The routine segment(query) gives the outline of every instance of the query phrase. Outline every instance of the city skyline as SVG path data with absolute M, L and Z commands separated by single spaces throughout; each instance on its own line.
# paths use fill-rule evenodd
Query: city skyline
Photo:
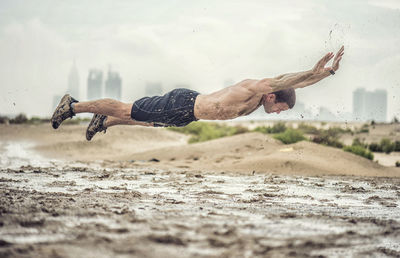
M 381 87 L 386 90 L 388 103 L 387 120 L 400 115 L 400 80 L 396 72 L 400 62 L 398 47 L 400 37 L 400 2 L 387 0 L 322 1 L 300 0 L 295 2 L 287 1 L 236 1 L 232 2 L 216 1 L 189 2 L 177 0 L 172 2 L 159 2 L 103 1 L 101 5 L 95 0 L 70 1 L 59 4 L 49 0 L 42 0 L 39 6 L 36 2 L 17 0 L 5 0 L 0 2 L 0 83 L 1 93 L 0 111 L 5 114 L 15 114 L 23 112 L 29 115 L 50 116 L 53 96 L 69 88 L 66 79 L 71 67 L 71 60 L 76 60 L 81 85 L 79 95 L 84 97 L 86 92 L 84 79 L 92 66 L 106 72 L 106 64 L 112 64 L 123 80 L 122 101 L 131 102 L 144 96 L 146 82 L 162 82 L 164 89 L 170 89 L 178 85 L 189 85 L 193 89 L 205 94 L 248 78 L 258 79 L 311 69 L 320 57 L 330 51 L 335 52 L 341 45 L 345 45 L 345 52 L 340 69 L 336 74 L 313 86 L 297 90 L 298 100 L 315 114 L 323 105 L 334 114 L 352 112 L 352 92 L 361 86 L 370 92 Z

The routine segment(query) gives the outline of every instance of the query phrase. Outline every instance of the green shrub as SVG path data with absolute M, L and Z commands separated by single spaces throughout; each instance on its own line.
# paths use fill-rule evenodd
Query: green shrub
M 186 134 L 192 135 L 188 142 L 191 143 L 201 142 L 223 137 L 228 136 L 244 133 L 249 131 L 246 127 L 238 126 L 229 126 L 215 123 L 201 122 L 194 122 L 184 127 L 170 127 L 167 129 L 174 131 Z
M 396 167 L 400 167 L 400 161 L 396 161 L 395 165 Z
M 388 154 L 389 153 L 393 151 L 394 151 L 395 147 L 395 144 L 390 141 L 390 139 L 385 138 L 381 140 L 380 145 L 382 149 L 382 151 Z
M 325 135 L 321 135 L 323 136 L 315 136 L 312 138 L 312 142 L 325 145 L 328 146 L 338 148 L 343 148 L 344 145 L 338 139 L 330 137 L 331 136 Z
M 253 130 L 253 131 L 262 133 L 266 134 L 270 134 L 271 132 L 271 127 L 259 126 L 254 129 Z
M 303 132 L 305 134 L 320 134 L 320 130 L 315 127 L 314 126 L 303 123 L 301 123 L 300 125 L 299 123 L 298 130 L 299 130 Z
M 41 118 L 37 117 L 34 117 L 30 118 L 27 122 L 27 123 L 32 124 L 39 124 L 43 122 Z
M 374 156 L 371 151 L 361 146 L 346 146 L 342 149 L 345 151 L 350 152 L 368 159 L 371 160 L 373 160 Z
M 0 116 L 0 124 L 4 124 L 9 122 L 9 118 L 6 116 Z
M 357 132 L 358 133 L 369 133 L 369 126 L 368 124 L 364 124 Z M 375 123 L 372 124 L 372 121 L 371 124 L 371 125 L 375 125 Z
M 400 141 L 396 140 L 394 143 L 394 151 L 400 151 Z
M 284 143 L 287 144 L 295 143 L 306 139 L 303 135 L 301 131 L 293 129 L 288 128 L 282 133 L 277 134 L 273 136 L 275 139 L 279 140 Z
M 368 146 L 369 145 L 363 142 L 363 141 L 358 138 L 354 138 L 352 144 L 352 146 L 360 146 L 364 148 L 367 148 Z
M 368 147 L 370 151 L 375 152 L 383 152 L 382 148 L 381 148 L 380 144 L 376 143 L 370 143 Z
M 345 129 L 338 127 L 332 127 L 326 130 L 329 135 L 339 136 L 341 134 L 348 133 L 352 133 L 352 130 L 348 128 L 349 129 Z
M 259 132 L 267 134 L 273 134 L 280 133 L 284 132 L 287 128 L 284 122 L 279 122 L 270 127 L 260 126 L 255 128 L 253 131 Z
M 28 120 L 25 114 L 22 113 L 18 114 L 15 118 L 11 119 L 10 118 L 10 123 L 15 124 L 22 124 L 27 122 Z
M 343 144 L 339 141 L 339 135 L 349 131 L 338 127 L 333 127 L 326 130 L 320 130 L 319 133 L 312 138 L 312 141 L 316 143 L 338 148 L 342 148 Z

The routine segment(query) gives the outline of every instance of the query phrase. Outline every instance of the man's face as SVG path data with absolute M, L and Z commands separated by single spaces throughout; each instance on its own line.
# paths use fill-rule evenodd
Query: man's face
M 283 102 L 275 103 L 275 95 L 273 94 L 263 95 L 263 103 L 264 109 L 266 113 L 275 113 L 279 114 L 281 112 L 289 109 L 289 108 L 288 104 Z

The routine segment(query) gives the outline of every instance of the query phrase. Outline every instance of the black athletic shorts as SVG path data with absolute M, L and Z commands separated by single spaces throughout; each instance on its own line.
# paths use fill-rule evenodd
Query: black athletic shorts
M 137 121 L 152 123 L 156 126 L 164 126 L 162 127 L 173 126 L 181 127 L 185 126 L 193 121 L 197 121 L 194 115 L 194 106 L 196 98 L 199 94 L 198 92 L 186 89 L 175 89 L 162 96 L 144 97 L 134 102 L 131 111 L 131 118 Z

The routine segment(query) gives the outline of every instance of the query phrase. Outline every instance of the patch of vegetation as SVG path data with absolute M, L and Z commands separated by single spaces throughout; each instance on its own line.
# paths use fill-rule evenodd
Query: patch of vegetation
M 370 151 L 377 152 L 384 152 L 388 154 L 394 151 L 400 151 L 400 141 L 396 141 L 392 142 L 390 139 L 384 138 L 382 139 L 381 139 L 380 143 L 376 143 L 374 142 L 370 144 L 369 145 L 368 147 Z
M 368 148 L 369 148 L 370 151 L 375 152 L 383 152 L 382 148 L 381 148 L 380 144 L 376 143 L 372 142 L 374 143 L 369 144 Z
M 268 126 L 269 127 L 261 126 L 257 127 L 252 131 L 259 132 L 266 134 L 272 134 L 281 133 L 285 132 L 287 128 L 284 122 L 279 122 L 275 124 L 272 127 Z
M 305 134 L 312 134 L 316 135 L 320 133 L 320 130 L 318 129 L 314 126 L 303 123 L 301 123 L 300 125 L 299 123 L 298 130 L 299 130 L 303 132 Z
M 368 144 L 367 144 L 363 141 L 358 138 L 354 138 L 352 144 L 352 146 L 360 146 L 364 148 L 368 148 Z
M 0 116 L 0 124 L 10 123 L 9 122 L 9 118 L 6 116 Z
M 355 132 L 357 133 L 369 133 L 369 126 L 368 124 L 364 124 L 360 129 Z M 372 124 L 374 127 L 375 123 L 373 120 L 374 123 L 371 122 L 371 126 Z
M 400 151 L 400 141 L 396 140 L 394 143 L 394 151 Z
M 11 118 L 10 118 L 6 116 L 0 116 L 0 124 L 9 124 L 7 123 L 14 124 L 34 124 L 49 123 L 51 119 L 47 118 L 42 118 L 35 116 L 34 116 L 29 119 L 28 118 L 24 113 L 21 113 L 16 116 L 17 117 Z M 79 121 L 83 121 L 86 119 L 82 119 Z
M 386 153 L 387 154 L 392 153 L 390 152 L 394 151 L 395 147 L 394 143 L 391 142 L 390 139 L 385 138 L 381 140 L 380 145 L 382 149 L 382 151 Z
M 373 160 L 374 156 L 371 151 L 361 146 L 357 146 L 357 145 L 355 146 L 346 146 L 342 149 L 345 151 L 350 152 L 357 155 L 361 156 L 370 160 Z
M 23 124 L 27 122 L 28 120 L 27 116 L 25 114 L 21 113 L 22 114 L 18 114 L 15 118 L 9 120 L 10 123 L 13 124 Z
M 189 143 L 193 143 L 206 141 L 219 138 L 248 132 L 247 128 L 240 126 L 229 126 L 221 124 L 216 123 L 200 122 L 194 122 L 184 127 L 170 127 L 167 129 L 173 131 L 182 133 L 192 135 L 190 139 L 189 138 Z
M 396 167 L 400 167 L 400 161 L 396 161 L 395 165 Z
M 290 144 L 298 142 L 306 139 L 303 134 L 300 130 L 297 130 L 289 128 L 282 132 L 283 133 L 275 134 L 273 137 L 278 140 L 279 140 L 285 144 Z
M 344 144 L 340 142 L 339 139 L 340 134 L 342 134 L 350 131 L 351 133 L 351 130 L 347 129 L 347 130 L 337 127 L 333 127 L 326 130 L 320 130 L 312 139 L 313 142 L 316 143 L 338 148 L 343 148 Z

